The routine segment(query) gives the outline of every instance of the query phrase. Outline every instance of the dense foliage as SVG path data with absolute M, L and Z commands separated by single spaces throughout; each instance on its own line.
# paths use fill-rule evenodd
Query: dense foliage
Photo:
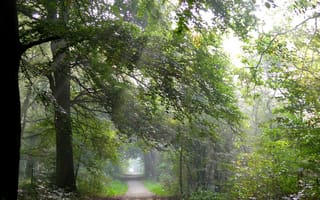
M 289 1 L 285 4 L 278 1 L 191 1 L 103 1 L 28 0 L 17 2 L 21 48 L 19 80 L 21 99 L 21 123 L 22 135 L 20 155 L 19 199 L 35 199 L 82 198 L 86 196 L 110 196 L 123 195 L 128 188 L 121 180 L 131 169 L 129 159 L 138 159 L 145 177 L 149 179 L 145 183 L 160 196 L 175 196 L 186 199 L 318 199 L 320 195 L 320 156 L 319 115 L 320 111 L 319 84 L 320 71 L 318 50 L 320 42 L 317 23 L 319 3 L 309 0 Z M 233 46 L 232 53 L 241 48 L 241 62 L 232 61 L 224 48 L 224 41 L 233 38 L 241 40 L 242 48 Z M 283 15 L 284 17 L 266 31 L 259 11 L 271 16 Z

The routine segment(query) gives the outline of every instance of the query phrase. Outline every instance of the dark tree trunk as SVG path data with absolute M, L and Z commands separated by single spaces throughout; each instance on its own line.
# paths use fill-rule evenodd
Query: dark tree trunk
M 67 52 L 67 47 L 65 39 L 61 39 L 56 41 L 51 42 L 51 47 L 53 58 L 52 66 L 53 70 L 52 74 L 48 76 L 52 93 L 54 97 L 54 120 L 56 135 L 56 185 L 61 188 L 71 191 L 75 191 L 76 189 L 74 170 L 72 139 L 72 129 L 70 111 L 70 67 L 66 58 Z M 48 20 L 59 21 L 63 23 L 67 23 L 68 10 L 63 2 L 58 9 L 57 1 L 51 0 L 47 2 L 46 7 L 48 11 Z M 60 11 L 58 16 L 58 10 Z
M 51 46 L 53 55 L 53 67 L 54 71 L 53 75 L 49 79 L 52 92 L 55 98 L 54 107 L 54 121 L 56 133 L 56 184 L 58 187 L 66 189 L 70 191 L 74 191 L 76 189 L 74 171 L 73 155 L 72 140 L 72 133 L 70 111 L 70 68 L 66 60 L 66 53 L 64 49 L 66 48 L 66 44 L 64 40 L 60 40 L 56 42 L 52 42 Z
M 20 113 L 20 104 L 18 80 L 18 76 L 20 56 L 20 51 L 17 16 L 16 5 L 16 1 L 12 0 L 1 1 L 0 24 L 1 28 L 2 48 L 1 54 L 2 72 L 1 85 L 2 103 L 3 111 L 2 109 L 1 130 L 2 130 L 0 144 L 1 160 L 3 161 L 1 164 L 1 176 L 0 199 L 3 200 L 13 200 L 17 199 L 17 195 L 19 171 L 20 149 L 21 130 Z
M 25 170 L 26 178 L 29 179 L 31 184 L 35 183 L 34 182 L 34 162 L 32 157 L 31 156 L 27 158 L 26 162 L 26 166 Z
M 61 94 L 54 94 L 58 105 L 57 107 L 56 105 L 54 114 L 55 120 L 54 120 L 56 132 L 56 183 L 58 187 L 64 188 L 73 191 L 75 190 L 75 186 L 74 165 L 73 161 L 72 138 L 72 134 L 70 114 L 70 103 L 69 99 L 65 99 L 71 94 L 66 89 L 62 89 Z M 68 80 L 66 80 L 60 84 L 66 86 L 68 81 Z

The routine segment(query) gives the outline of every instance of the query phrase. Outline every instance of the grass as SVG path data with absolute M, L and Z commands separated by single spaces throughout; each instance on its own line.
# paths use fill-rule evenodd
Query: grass
M 86 196 L 109 197 L 113 197 L 120 196 L 126 193 L 128 189 L 128 185 L 118 180 L 113 179 L 105 177 L 96 177 L 88 180 L 84 179 L 84 180 L 78 182 L 78 190 L 81 195 Z
M 113 180 L 106 185 L 105 186 L 103 196 L 113 197 L 118 196 L 124 195 L 127 191 L 128 190 L 128 186 L 127 184 L 117 180 Z
M 145 187 L 151 192 L 157 195 L 158 196 L 162 197 L 171 196 L 172 194 L 171 195 L 169 191 L 168 191 L 158 182 L 153 181 L 149 180 L 145 180 L 144 183 Z

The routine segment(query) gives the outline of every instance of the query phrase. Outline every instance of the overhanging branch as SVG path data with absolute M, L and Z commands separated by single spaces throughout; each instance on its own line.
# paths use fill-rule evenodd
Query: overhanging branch
M 30 42 L 31 43 L 26 44 L 22 44 L 20 50 L 20 54 L 23 54 L 25 51 L 34 46 L 39 45 L 43 43 L 44 43 L 60 39 L 62 38 L 59 36 L 52 36 L 50 37 L 45 38 Z
M 290 32 L 294 31 L 301 26 L 308 22 L 309 20 L 318 18 L 319 16 L 320 18 L 320 13 L 315 13 L 314 15 L 307 18 L 302 21 L 296 25 L 292 28 L 289 29 L 282 32 L 280 32 L 276 33 L 268 44 L 267 46 L 260 55 L 259 58 L 258 62 L 255 66 L 254 68 L 255 70 L 258 69 L 258 68 L 262 62 L 263 57 L 266 53 L 273 43 L 279 36 L 284 35 Z

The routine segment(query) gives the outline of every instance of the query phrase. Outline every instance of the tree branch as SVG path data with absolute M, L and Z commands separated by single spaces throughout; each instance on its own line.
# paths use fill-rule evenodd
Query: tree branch
M 267 51 L 271 46 L 277 37 L 284 35 L 290 32 L 294 31 L 301 26 L 307 22 L 312 19 L 316 19 L 316 18 L 320 17 L 320 13 L 315 13 L 314 15 L 307 18 L 302 21 L 296 25 L 292 28 L 284 31 L 283 32 L 279 32 L 274 35 L 272 39 L 268 44 L 267 46 L 260 55 L 259 59 L 257 63 L 254 68 L 254 69 L 258 69 L 262 61 L 263 57 Z
M 52 36 L 50 37 L 45 38 L 30 42 L 31 43 L 25 44 L 21 44 L 20 53 L 21 54 L 23 54 L 25 51 L 34 46 L 39 45 L 43 43 L 44 43 L 60 39 L 62 38 L 59 36 Z

